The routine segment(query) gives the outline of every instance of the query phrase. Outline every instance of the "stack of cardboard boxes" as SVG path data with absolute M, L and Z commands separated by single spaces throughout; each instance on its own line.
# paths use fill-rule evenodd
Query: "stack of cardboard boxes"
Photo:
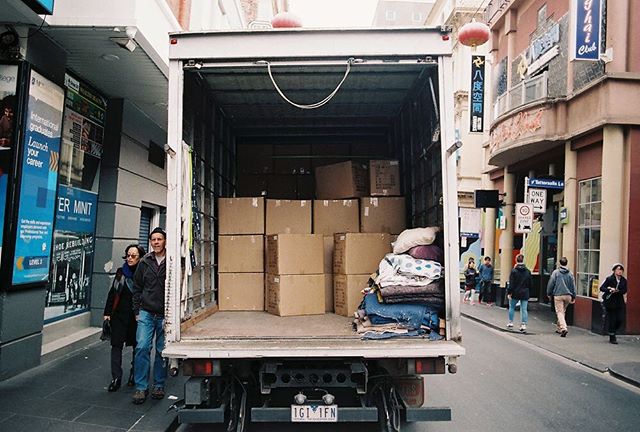
M 355 311 L 362 298 L 361 291 L 385 254 L 391 251 L 392 234 L 398 234 L 405 228 L 406 220 L 405 200 L 400 194 L 398 161 L 370 161 L 369 166 L 349 161 L 315 168 L 316 200 L 275 200 L 260 198 L 219 198 L 219 240 L 218 259 L 220 310 L 264 310 L 282 316 L 293 315 L 320 314 L 333 311 L 339 315 L 349 316 Z
M 264 211 L 264 198 L 219 198 L 218 203 L 219 220 L 218 231 L 218 264 L 219 310 L 264 310 L 264 234 L 265 230 Z

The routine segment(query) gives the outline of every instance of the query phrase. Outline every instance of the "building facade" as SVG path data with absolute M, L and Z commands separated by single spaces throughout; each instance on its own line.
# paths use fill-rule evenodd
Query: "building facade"
M 484 232 L 495 232 L 482 246 L 497 256 L 502 295 L 516 254 L 523 252 L 527 266 L 533 270 L 536 287 L 531 296 L 546 303 L 546 283 L 559 258 L 565 255 L 576 277 L 578 296 L 571 318 L 576 326 L 602 332 L 603 320 L 599 286 L 616 262 L 624 263 L 630 288 L 640 283 L 639 253 L 635 244 L 640 237 L 640 166 L 637 155 L 640 148 L 640 100 L 629 95 L 640 94 L 640 40 L 635 35 L 640 22 L 640 3 L 630 0 L 492 0 L 487 6 L 486 17 L 491 29 L 492 76 L 490 138 L 485 147 L 485 173 L 491 186 L 502 193 L 503 204 L 494 219 L 487 218 Z M 631 290 L 627 298 L 626 333 L 640 334 L 640 295 Z M 532 203 L 535 214 L 532 226 L 525 226 L 526 217 L 517 210 L 516 203 Z
M 59 0 L 55 2 L 30 2 L 7 0 L 0 11 L 0 31 L 3 35 L 0 56 L 1 149 L 0 154 L 0 220 L 2 224 L 0 274 L 0 380 L 77 348 L 100 330 L 106 297 L 117 268 L 122 265 L 125 246 L 134 243 L 148 249 L 148 234 L 154 225 L 163 225 L 166 202 L 165 151 L 169 33 L 187 29 L 197 16 L 197 28 L 236 28 L 244 26 L 239 1 L 200 2 L 169 0 L 118 0 L 107 2 L 92 0 Z

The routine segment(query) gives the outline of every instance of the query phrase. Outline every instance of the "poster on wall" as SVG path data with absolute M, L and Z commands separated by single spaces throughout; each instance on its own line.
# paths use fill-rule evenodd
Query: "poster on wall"
M 88 308 L 88 295 L 92 269 L 94 250 L 94 237 L 98 197 L 96 193 L 81 190 L 76 188 L 60 185 L 58 191 L 56 221 L 53 245 L 53 253 L 51 269 L 51 279 L 48 287 L 45 308 L 45 320 L 70 312 L 81 310 Z
M 0 65 L 0 261 L 2 255 L 3 233 L 6 207 L 6 197 L 12 159 L 11 154 L 13 135 L 14 131 L 16 106 L 16 95 L 18 72 L 18 66 L 14 65 Z
M 107 104 L 107 99 L 97 93 L 73 77 L 67 74 L 65 78 L 66 95 L 62 136 L 62 154 L 60 164 L 60 182 L 88 190 L 97 190 L 95 182 L 97 169 L 102 156 Z
M 60 87 L 36 72 L 32 70 L 29 85 L 27 112 L 21 163 L 22 173 L 19 188 L 20 192 L 12 280 L 13 285 L 27 284 L 48 281 L 57 181 L 61 126 L 64 101 L 64 93 Z

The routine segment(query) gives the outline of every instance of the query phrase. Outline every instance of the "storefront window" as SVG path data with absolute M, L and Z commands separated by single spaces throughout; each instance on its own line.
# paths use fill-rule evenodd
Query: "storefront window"
M 587 296 L 597 298 L 597 288 L 599 268 L 601 216 L 601 178 L 596 178 L 579 182 L 578 234 L 577 243 L 577 287 L 578 295 Z
M 53 241 L 53 257 L 50 270 L 50 281 L 47 292 L 45 312 L 45 323 L 74 314 L 88 310 L 89 304 L 94 253 L 94 242 L 98 195 L 100 164 L 102 155 L 107 102 L 105 98 L 70 75 L 65 76 L 65 102 L 59 170 L 56 218 Z

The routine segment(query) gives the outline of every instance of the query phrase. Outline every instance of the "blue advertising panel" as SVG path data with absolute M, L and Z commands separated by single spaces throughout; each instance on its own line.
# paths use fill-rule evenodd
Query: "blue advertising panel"
M 575 26 L 573 37 L 575 42 L 572 48 L 572 59 L 581 60 L 596 61 L 600 59 L 600 48 L 602 16 L 602 7 L 601 0 L 574 0 L 573 10 Z
M 60 87 L 32 70 L 29 85 L 29 96 L 21 162 L 22 171 L 20 185 L 20 199 L 18 213 L 12 283 L 16 285 L 48 281 L 55 206 L 62 117 L 64 102 L 64 93 Z
M 0 65 L 0 261 L 2 254 L 3 234 L 6 206 L 8 179 L 11 173 L 13 140 L 15 122 L 16 102 L 16 95 L 18 72 L 18 66 L 14 65 Z
M 56 230 L 68 232 L 73 232 L 90 233 L 94 231 L 96 221 L 96 217 L 98 194 L 59 184 L 56 219 Z
M 43 14 L 52 15 L 54 7 L 54 0 L 23 0 L 33 11 L 39 14 Z
M 471 89 L 470 93 L 471 97 L 470 106 L 470 132 L 483 132 L 484 126 L 484 103 L 485 81 L 485 56 L 477 55 L 472 56 L 471 79 Z

